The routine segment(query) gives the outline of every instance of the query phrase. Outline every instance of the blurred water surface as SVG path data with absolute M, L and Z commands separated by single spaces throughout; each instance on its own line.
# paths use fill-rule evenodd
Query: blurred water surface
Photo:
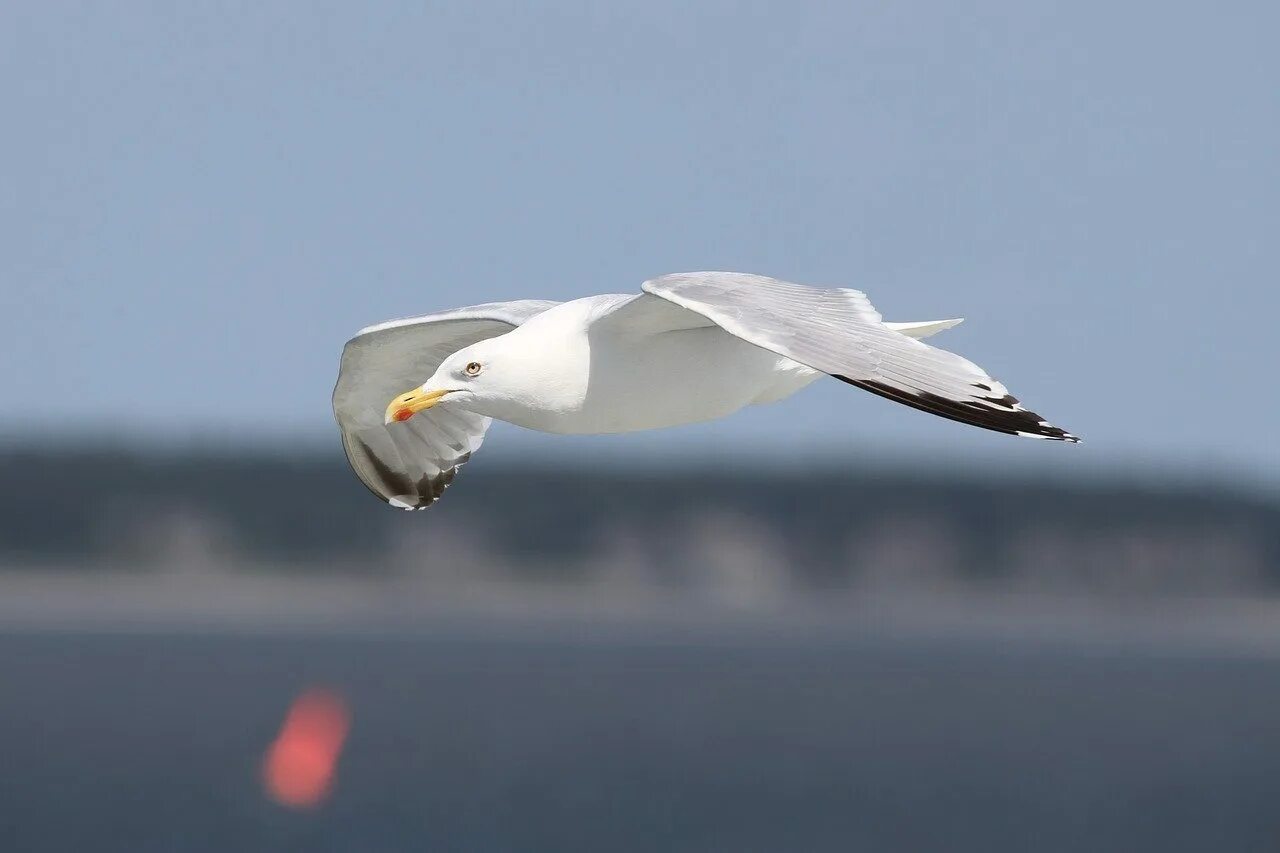
M 1274 797 L 1280 765 L 1280 656 L 1224 647 L 885 635 L 854 631 L 787 631 L 738 625 L 681 628 L 476 619 L 372 630 L 9 631 L 0 635 L 0 747 L 7 769 L 0 777 L 0 834 L 6 850 L 674 850 L 1273 850 L 1280 828 Z M 354 722 L 330 800 L 314 811 L 289 811 L 263 796 L 258 766 L 294 695 L 317 683 L 346 696 Z

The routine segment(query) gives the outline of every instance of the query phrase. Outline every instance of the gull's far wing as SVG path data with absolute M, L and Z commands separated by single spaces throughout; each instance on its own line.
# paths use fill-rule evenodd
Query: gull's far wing
M 362 329 L 344 347 L 332 404 L 348 460 L 363 483 L 379 498 L 400 509 L 424 509 L 438 499 L 461 465 L 479 448 L 491 419 L 442 404 L 422 412 L 407 421 L 384 424 L 385 409 L 394 396 L 429 379 L 447 356 L 479 340 L 502 335 L 558 303 L 546 301 L 527 300 L 482 305 L 418 317 L 391 321 Z
M 883 397 L 947 418 L 1002 433 L 1073 442 L 1079 439 L 1022 407 L 1006 388 L 973 363 L 953 353 L 935 348 L 889 327 L 861 291 L 842 289 L 818 289 L 756 275 L 722 272 L 698 272 L 665 276 L 645 282 L 641 289 L 704 316 L 737 337 Z

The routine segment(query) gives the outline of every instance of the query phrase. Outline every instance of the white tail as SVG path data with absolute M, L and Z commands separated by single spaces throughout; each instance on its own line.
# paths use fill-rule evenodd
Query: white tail
M 921 339 L 929 337 L 937 333 L 953 327 L 961 323 L 964 318 L 957 318 L 948 320 L 913 322 L 884 322 L 883 325 L 912 338 Z

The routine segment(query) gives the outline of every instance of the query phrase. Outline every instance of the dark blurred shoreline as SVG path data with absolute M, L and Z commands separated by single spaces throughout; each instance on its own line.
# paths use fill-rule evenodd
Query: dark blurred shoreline
M 580 585 L 744 601 L 882 591 L 1027 593 L 1110 597 L 1271 595 L 1280 588 L 1280 500 L 1269 491 L 1195 482 L 1154 481 L 1116 471 L 1107 479 L 978 471 L 927 471 L 883 465 L 867 470 L 664 469 L 601 465 L 470 464 L 439 504 L 422 513 L 394 512 L 366 493 L 336 452 L 263 450 L 146 453 L 115 448 L 73 450 L 34 446 L 0 448 L 0 569 L 47 572 L 122 569 L 143 572 L 226 570 L 412 577 L 439 587 L 520 584 Z

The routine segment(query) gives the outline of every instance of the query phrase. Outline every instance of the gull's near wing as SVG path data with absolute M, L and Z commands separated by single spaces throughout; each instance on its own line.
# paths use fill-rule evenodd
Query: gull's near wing
M 376 495 L 393 506 L 405 509 L 423 509 L 433 503 L 451 482 L 457 470 L 481 444 L 491 419 L 442 404 L 420 413 L 408 421 L 383 424 L 386 408 L 393 396 L 427 380 L 447 356 L 479 340 L 502 335 L 558 303 L 548 301 L 528 300 L 481 305 L 413 318 L 390 321 L 363 329 L 344 346 L 332 404 L 349 463 L 365 485 Z
M 1003 386 L 975 364 L 955 354 L 928 345 L 885 324 L 865 295 L 857 290 L 812 288 L 757 275 L 722 272 L 700 272 L 664 276 L 644 283 L 642 289 L 710 319 L 725 330 L 749 342 L 871 392 L 942 417 L 1007 434 L 1075 442 L 1079 439 L 1027 410 Z

